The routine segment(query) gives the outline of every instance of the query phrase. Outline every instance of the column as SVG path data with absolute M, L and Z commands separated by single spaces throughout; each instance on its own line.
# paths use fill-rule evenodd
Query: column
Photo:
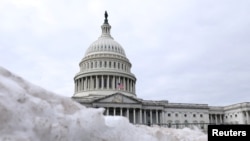
M 159 123 L 161 126 L 162 122 L 162 111 L 159 111 Z
M 115 117 L 116 113 L 116 108 L 114 106 L 113 110 L 113 114 Z
M 146 117 L 146 110 L 144 108 L 143 112 L 144 110 L 144 124 L 147 124 Z
M 129 91 L 129 80 L 131 79 L 128 79 L 128 81 L 127 84 L 128 82 L 127 88 L 128 86 L 127 90 Z
M 107 107 L 107 115 L 109 115 L 109 107 Z
M 90 91 L 91 88 L 91 76 L 89 76 L 89 84 L 88 87 Z
M 88 90 L 88 77 L 85 78 L 86 84 L 86 90 Z
M 88 75 L 87 80 L 87 90 L 91 89 L 90 88 L 90 77 Z
M 248 125 L 249 123 L 249 114 L 247 110 L 246 112 L 246 119 Z
M 165 113 L 166 112 L 162 111 L 162 124 L 165 124 Z
M 92 80 L 92 85 L 91 83 L 92 87 L 92 90 L 94 90 L 94 86 L 95 80 L 94 82 L 95 77 L 93 76 L 91 76 Z
M 136 82 L 134 80 L 134 93 L 136 93 L 136 88 L 135 84 Z
M 142 109 L 140 109 L 140 119 L 139 123 L 142 124 Z
M 78 79 L 76 80 L 77 86 L 77 91 L 79 91 L 79 80 Z
M 78 82 L 78 91 L 80 91 L 81 83 L 80 85 L 80 80 L 79 78 L 77 84 Z
M 132 81 L 132 91 L 134 94 L 134 81 Z
M 127 77 L 126 82 L 126 91 L 130 90 L 127 88 L 129 88 L 128 84 L 129 86 L 128 81 L 129 79 Z
M 116 79 L 114 75 L 112 81 L 113 81 L 112 84 L 112 86 L 113 84 L 112 89 L 115 90 L 115 79 Z
M 82 80 L 81 79 L 83 78 L 80 78 L 79 81 L 79 85 L 78 90 L 81 91 L 82 90 L 81 86 L 82 88 Z
M 133 80 L 131 80 L 131 91 L 132 93 L 134 88 L 133 87 Z
M 125 92 L 127 89 L 127 78 L 124 77 L 124 85 L 123 83 L 124 87 Z
M 156 110 L 156 124 L 158 124 L 158 110 Z
M 74 81 L 75 83 L 75 94 L 77 91 L 77 85 L 76 81 Z
M 150 110 L 150 122 L 151 126 L 153 123 L 152 120 L 153 122 L 152 117 L 152 110 Z
M 129 121 L 129 109 L 127 107 L 126 111 L 126 115 Z
M 120 77 L 120 82 L 123 86 L 123 87 L 122 89 L 119 89 L 123 91 L 124 90 L 124 77 Z
M 90 77 L 90 88 L 92 91 L 93 87 L 93 79 L 91 75 Z
M 78 92 L 78 80 L 75 80 L 75 85 L 76 83 L 75 87 L 75 91 Z
M 104 85 L 103 76 L 102 74 L 101 78 L 102 76 L 101 81 L 102 79 L 102 85 L 101 89 L 103 89 L 103 83 Z
M 136 112 L 135 114 L 135 109 L 133 109 L 133 121 L 135 125 L 136 123 L 136 114 L 135 116 Z
M 90 91 L 91 87 L 91 76 L 89 76 L 88 81 L 88 88 Z
M 113 89 L 113 85 L 112 84 L 113 80 L 113 76 L 109 76 L 110 85 L 110 89 Z
M 95 77 L 96 81 L 94 82 L 96 82 L 95 87 L 96 85 L 95 89 L 98 89 L 98 76 L 96 75 Z
M 130 92 L 132 92 L 132 80 L 130 80 Z
M 85 78 L 84 76 L 83 81 L 84 90 L 86 90 L 86 76 Z
M 86 85 L 84 85 L 85 79 L 85 77 L 80 79 L 82 79 L 82 81 L 81 86 L 83 91 L 87 90 L 86 89 L 84 86 Z
M 107 83 L 106 81 L 107 85 L 107 89 L 109 89 L 109 83 L 110 85 L 109 80 L 110 82 L 109 77 L 111 76 L 107 75 Z

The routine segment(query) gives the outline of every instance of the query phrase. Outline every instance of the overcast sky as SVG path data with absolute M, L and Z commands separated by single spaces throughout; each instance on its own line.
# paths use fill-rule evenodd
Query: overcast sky
M 74 83 L 73 78 L 79 70 L 78 65 L 89 45 L 101 35 L 101 26 L 104 20 L 104 11 L 107 9 L 109 22 L 112 27 L 111 34 L 116 41 L 120 43 L 125 50 L 126 54 L 132 65 L 132 72 L 137 76 L 136 92 L 138 97 L 147 100 L 167 100 L 174 103 L 189 103 L 208 104 L 212 106 L 221 106 L 250 101 L 250 0 L 159 0 L 155 1 L 149 0 L 128 0 L 124 1 L 110 0 L 76 0 L 72 1 L 66 0 L 0 0 L 0 65 L 34 84 L 66 97 L 71 97 L 74 92 Z

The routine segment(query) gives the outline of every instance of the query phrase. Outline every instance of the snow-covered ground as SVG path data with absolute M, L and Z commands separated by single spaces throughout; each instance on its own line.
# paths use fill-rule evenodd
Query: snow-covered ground
M 10 72 L 4 68 L 0 67 L 0 141 L 207 141 L 207 135 L 197 129 L 195 130 L 186 128 L 184 129 L 172 129 L 156 127 L 140 126 L 135 126 L 129 123 L 127 119 L 123 117 L 113 116 L 106 117 L 101 113 L 105 110 L 101 108 L 97 109 L 87 108 L 75 102 L 69 98 L 60 96 L 28 82 L 22 78 Z

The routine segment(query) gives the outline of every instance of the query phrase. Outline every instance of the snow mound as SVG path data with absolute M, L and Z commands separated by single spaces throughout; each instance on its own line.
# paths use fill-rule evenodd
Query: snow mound
M 18 76 L 1 67 L 0 68 L 0 141 L 207 141 L 207 135 L 198 130 L 192 130 L 187 128 L 183 129 L 172 129 L 156 127 L 138 126 L 130 124 L 126 118 L 115 116 L 103 116 L 104 109 L 102 108 L 97 109 L 87 108 L 69 98 L 60 96 L 46 90 L 30 83 Z

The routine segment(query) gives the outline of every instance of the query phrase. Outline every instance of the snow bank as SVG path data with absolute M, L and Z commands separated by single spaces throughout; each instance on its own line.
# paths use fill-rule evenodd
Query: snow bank
M 135 126 L 129 123 L 127 119 L 123 117 L 119 117 L 109 116 L 105 117 L 101 114 L 105 110 L 101 108 L 97 109 L 87 108 L 73 101 L 69 98 L 59 96 L 40 87 L 32 84 L 19 77 L 0 66 L 0 141 L 207 141 L 207 135 L 198 130 L 184 129 L 172 129 L 156 127 L 139 126 Z

